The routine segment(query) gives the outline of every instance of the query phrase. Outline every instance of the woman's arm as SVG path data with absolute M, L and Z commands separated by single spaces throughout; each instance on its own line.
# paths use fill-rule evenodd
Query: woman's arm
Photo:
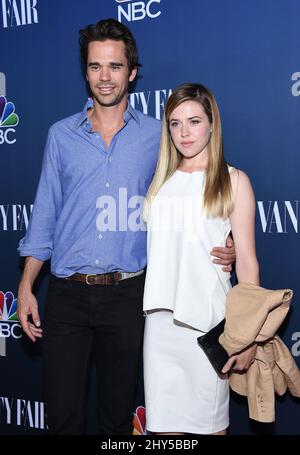
M 259 267 L 256 255 L 255 242 L 255 199 L 251 184 L 246 174 L 241 171 L 233 171 L 231 174 L 231 179 L 234 196 L 234 209 L 230 217 L 231 228 L 236 250 L 236 273 L 239 282 L 248 282 L 259 286 Z M 239 371 L 247 370 L 254 359 L 257 347 L 255 343 L 240 353 L 232 356 L 224 366 L 222 372 L 226 373 L 232 368 Z
M 238 282 L 248 282 L 259 285 L 259 267 L 256 255 L 255 240 L 255 207 L 256 209 L 255 199 L 251 184 L 247 175 L 242 171 L 235 171 L 231 174 L 231 178 L 234 195 L 234 209 L 230 217 L 231 228 L 233 237 L 235 243 L 236 257 L 236 271 Z

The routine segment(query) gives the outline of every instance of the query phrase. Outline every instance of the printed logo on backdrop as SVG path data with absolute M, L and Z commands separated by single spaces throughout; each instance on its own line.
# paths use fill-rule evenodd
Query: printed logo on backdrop
M 291 80 L 294 81 L 295 81 L 291 88 L 291 92 L 293 96 L 298 97 L 296 96 L 300 96 L 300 72 L 294 72 L 291 77 Z
M 13 27 L 29 25 L 38 23 L 37 0 L 0 0 L 2 9 L 2 16 L 3 28 L 9 28 Z
M 17 426 L 38 429 L 43 430 L 47 429 L 45 412 L 45 406 L 43 402 L 33 401 L 12 397 L 4 397 L 0 396 L 0 424 Z
M 163 117 L 162 116 L 165 104 L 168 98 L 172 94 L 172 89 L 168 88 L 169 89 L 159 89 L 152 91 L 136 92 L 129 94 L 129 101 L 132 107 L 142 111 L 145 115 L 149 115 L 159 120 Z
M 261 226 L 264 233 L 268 233 L 287 234 L 294 233 L 298 234 L 299 222 L 299 205 L 300 201 L 296 200 L 297 201 L 257 201 L 259 217 L 261 222 Z
M 24 231 L 27 229 L 30 216 L 33 209 L 33 204 L 28 205 L 22 204 L 7 204 L 3 205 L 0 205 L 0 231 Z
M 1 95 L 0 98 L 0 145 L 5 144 L 3 143 L 10 145 L 15 143 L 16 141 L 15 135 L 16 131 L 14 127 L 18 125 L 19 121 L 19 117 L 15 112 L 15 106 L 13 102 L 7 100 L 5 96 Z
M 292 352 L 293 357 L 299 357 L 300 355 L 300 332 L 294 332 L 291 337 L 291 340 L 296 342 L 292 345 L 291 353 Z
M 144 435 L 147 433 L 146 430 L 146 424 L 145 407 L 139 405 L 134 413 L 133 427 L 134 425 L 133 434 L 134 435 Z
M 11 291 L 4 292 L 0 290 L 0 338 L 7 338 L 11 337 L 15 339 L 18 339 L 22 337 L 21 325 L 19 324 L 17 314 L 17 299 Z
M 17 300 L 14 295 L 11 291 L 4 292 L 0 291 L 0 357 L 6 356 L 6 340 L 9 338 L 18 339 L 22 337 L 22 329 L 17 316 Z
M 161 0 L 147 0 L 143 1 L 129 0 L 114 0 L 118 4 L 117 8 L 118 14 L 118 21 L 121 22 L 125 20 L 129 22 L 133 21 L 142 20 L 146 18 L 155 19 L 161 15 L 160 7 L 161 5 Z
M 5 96 L 6 94 L 6 79 L 5 74 L 0 72 L 0 95 L 1 95 Z
M 12 425 L 43 430 L 47 429 L 45 408 L 45 404 L 43 402 L 33 401 L 12 397 L 4 397 L 0 396 L 0 424 L 8 425 Z M 133 435 L 142 435 L 146 434 L 145 423 L 145 409 L 143 406 L 139 406 L 134 413 L 134 424 Z

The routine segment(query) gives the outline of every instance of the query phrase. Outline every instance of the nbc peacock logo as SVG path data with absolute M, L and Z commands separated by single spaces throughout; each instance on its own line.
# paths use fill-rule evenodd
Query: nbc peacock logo
M 134 424 L 133 435 L 144 435 L 146 434 L 146 430 L 145 428 L 146 426 L 145 409 L 143 406 L 139 406 L 134 414 L 134 418 L 133 423 Z
M 0 292 L 0 321 L 16 321 L 18 320 L 17 313 L 17 300 L 14 296 L 14 295 L 10 290 L 5 293 L 1 291 Z
M 0 128 L 17 126 L 19 122 L 19 118 L 17 114 L 15 112 L 15 107 L 14 103 L 10 102 L 7 102 L 7 100 L 5 96 L 0 96 Z
M 0 338 L 6 338 L 13 337 L 14 339 L 18 339 L 22 337 L 21 325 L 19 324 L 17 314 L 17 299 L 11 291 L 4 292 L 0 291 Z
M 17 140 L 11 135 L 16 132 L 14 128 L 18 125 L 19 121 L 19 116 L 15 112 L 15 106 L 13 102 L 8 102 L 5 96 L 1 95 L 0 98 L 0 145 L 5 143 L 9 145 L 14 144 Z

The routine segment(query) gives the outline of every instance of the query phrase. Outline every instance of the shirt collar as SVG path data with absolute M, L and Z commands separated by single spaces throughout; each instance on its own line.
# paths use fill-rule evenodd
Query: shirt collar
M 88 98 L 83 110 L 80 114 L 78 119 L 76 123 L 76 128 L 79 128 L 88 118 L 87 111 L 91 108 L 93 107 L 93 102 L 92 98 Z M 128 100 L 127 110 L 124 113 L 124 119 L 125 123 L 127 123 L 131 117 L 139 124 L 139 118 L 138 113 L 130 104 Z
M 128 100 L 128 105 L 126 110 L 124 114 L 124 121 L 127 122 L 129 120 L 130 116 L 139 124 L 140 122 L 139 116 L 137 110 L 132 107 Z

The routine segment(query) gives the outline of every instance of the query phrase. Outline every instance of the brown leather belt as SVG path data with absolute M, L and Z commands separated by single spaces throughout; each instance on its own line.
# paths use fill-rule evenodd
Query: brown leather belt
M 137 272 L 115 272 L 103 274 L 84 274 L 76 273 L 66 278 L 68 280 L 76 281 L 85 283 L 89 285 L 111 285 L 118 284 L 119 281 L 135 277 L 144 273 L 144 269 Z

